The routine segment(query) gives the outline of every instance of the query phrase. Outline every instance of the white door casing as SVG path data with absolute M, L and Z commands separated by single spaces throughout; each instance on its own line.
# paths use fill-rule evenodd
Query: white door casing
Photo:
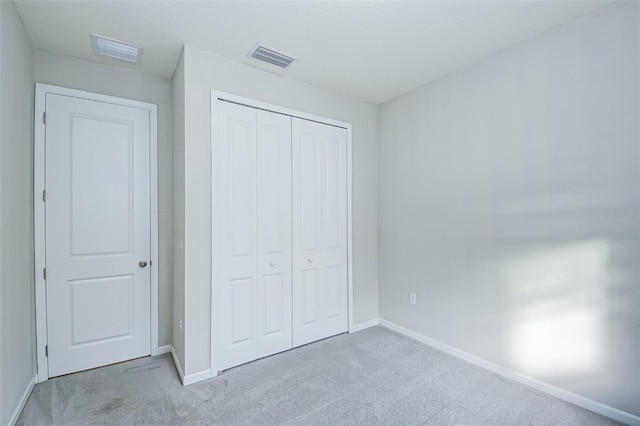
M 294 117 L 292 122 L 293 210 L 293 347 L 348 331 L 348 299 L 347 172 L 347 133 L 345 129 Z
M 38 348 L 39 380 L 60 375 L 147 355 L 153 352 L 151 340 L 157 346 L 157 318 L 152 321 L 152 311 L 157 314 L 157 304 L 152 310 L 152 270 L 156 286 L 157 278 L 151 263 L 158 251 L 154 244 L 157 237 L 155 191 L 155 167 L 151 165 L 155 150 L 155 106 L 140 103 L 135 106 L 118 104 L 119 98 L 102 97 L 104 101 L 79 97 L 86 93 L 49 86 L 38 85 L 37 109 L 47 110 L 46 126 L 36 126 L 36 143 L 43 142 L 42 148 L 36 147 L 36 191 L 40 185 L 47 190 L 46 203 L 36 207 L 36 267 L 42 265 L 46 254 L 46 294 L 37 284 Z M 40 352 L 42 343 L 49 347 L 44 367 Z M 151 326 L 153 322 L 156 333 L 156 339 L 152 339 Z M 143 268 L 138 262 L 147 262 Z
M 290 117 L 222 101 L 218 109 L 218 141 L 214 163 L 217 177 L 214 188 L 218 237 L 213 244 L 217 244 L 218 305 L 219 317 L 218 337 L 219 371 L 291 348 L 291 233 L 290 229 L 291 197 L 290 153 L 291 137 Z

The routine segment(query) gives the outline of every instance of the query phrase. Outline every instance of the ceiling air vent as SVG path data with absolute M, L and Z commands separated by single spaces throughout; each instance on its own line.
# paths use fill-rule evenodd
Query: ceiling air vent
M 105 56 L 132 63 L 141 64 L 143 49 L 142 47 L 122 42 L 117 40 L 94 34 L 91 34 L 91 36 L 94 52 L 98 55 Z
M 270 48 L 258 44 L 250 51 L 249 56 L 258 60 L 272 64 L 282 68 L 286 68 L 294 62 L 296 58 L 289 55 L 278 52 Z

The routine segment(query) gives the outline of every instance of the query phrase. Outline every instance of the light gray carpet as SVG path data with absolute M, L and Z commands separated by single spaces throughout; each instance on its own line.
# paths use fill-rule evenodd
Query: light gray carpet
M 578 425 L 612 425 L 617 423 L 591 412 L 511 381 L 380 327 L 375 327 L 352 335 L 342 335 L 232 369 L 215 378 L 187 387 L 182 387 L 169 355 L 144 358 L 50 380 L 36 386 L 18 421 L 17 425 L 70 424 L 150 425 L 211 424 L 256 425 L 261 424 L 314 425 L 411 425 L 415 424 L 496 425 Z

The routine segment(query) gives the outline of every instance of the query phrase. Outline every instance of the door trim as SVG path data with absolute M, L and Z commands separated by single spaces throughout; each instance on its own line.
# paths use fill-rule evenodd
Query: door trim
M 47 94 L 54 94 L 149 110 L 150 136 L 150 194 L 151 260 L 150 264 L 151 284 L 150 294 L 151 332 L 150 352 L 152 356 L 161 354 L 163 349 L 158 347 L 158 307 L 158 200 L 157 177 L 157 106 L 153 104 L 56 86 L 36 83 L 35 90 L 34 139 L 34 236 L 35 258 L 34 270 L 35 282 L 37 381 L 41 383 L 49 379 L 49 375 L 46 349 L 47 341 L 46 283 L 43 273 L 46 263 L 45 240 L 45 211 L 43 199 L 43 192 L 45 188 L 45 125 L 43 121 Z
M 224 101 L 238 104 L 258 109 L 290 116 L 346 129 L 347 133 L 347 240 L 348 318 L 348 333 L 356 331 L 353 320 L 353 268 L 352 237 L 353 233 L 352 218 L 352 124 L 345 122 L 312 114 L 220 91 L 213 89 L 211 93 L 211 163 L 213 168 L 217 155 L 217 134 L 218 102 Z M 216 242 L 217 232 L 217 215 L 215 205 L 216 196 L 215 187 L 216 177 L 215 170 L 212 169 L 212 199 L 212 230 L 211 315 L 210 377 L 215 377 L 219 374 L 217 355 L 218 347 L 217 336 L 218 320 L 217 316 L 218 284 L 214 274 L 218 267 L 217 262 L 218 255 Z

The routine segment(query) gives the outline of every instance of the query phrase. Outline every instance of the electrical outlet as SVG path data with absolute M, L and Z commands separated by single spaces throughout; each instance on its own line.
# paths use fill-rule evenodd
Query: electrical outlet
M 409 303 L 413 305 L 416 305 L 417 303 L 417 298 L 416 293 L 410 292 L 409 295 Z
M 183 320 L 181 316 L 179 316 L 179 328 L 182 332 L 183 328 Z

